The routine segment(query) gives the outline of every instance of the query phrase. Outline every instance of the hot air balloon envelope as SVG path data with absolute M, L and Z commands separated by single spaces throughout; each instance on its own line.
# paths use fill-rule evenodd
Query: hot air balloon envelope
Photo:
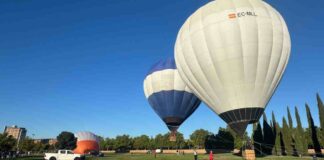
M 99 137 L 94 134 L 90 132 L 79 132 L 76 134 L 77 140 L 77 147 L 74 151 L 74 153 L 83 154 L 89 153 L 90 152 L 94 152 L 99 153 Z
M 188 87 L 182 80 L 179 75 L 176 67 L 174 59 L 170 59 L 172 58 L 156 63 L 151 69 L 148 73 L 144 81 L 144 89 L 145 95 L 149 103 L 154 110 L 166 124 L 172 132 L 171 134 L 174 136 L 176 131 L 181 124 L 196 110 L 199 105 L 201 101 L 196 97 Z
M 258 121 L 278 85 L 287 65 L 290 53 L 291 46 L 289 33 L 285 22 L 281 15 L 273 8 L 265 2 L 261 0 L 217 0 L 210 2 L 199 9 L 189 17 L 181 28 L 178 34 L 175 46 L 175 57 L 176 63 L 180 76 L 199 98 L 203 101 L 216 113 L 224 120 L 239 134 L 243 134 L 248 124 Z

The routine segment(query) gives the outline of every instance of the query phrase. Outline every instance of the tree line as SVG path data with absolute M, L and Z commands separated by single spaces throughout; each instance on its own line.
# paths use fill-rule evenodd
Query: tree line
M 187 149 L 194 148 L 210 150 L 211 149 L 226 149 L 231 150 L 236 149 L 241 150 L 247 147 L 246 142 L 251 141 L 256 154 L 259 156 L 274 155 L 279 155 L 283 156 L 287 155 L 300 156 L 308 155 L 308 149 L 314 149 L 316 156 L 322 156 L 321 150 L 324 146 L 324 106 L 319 94 L 316 95 L 320 126 L 316 126 L 314 122 L 313 116 L 310 110 L 310 107 L 306 102 L 305 107 L 305 111 L 308 123 L 308 126 L 302 126 L 299 112 L 297 107 L 294 107 L 294 117 L 292 115 L 289 107 L 287 107 L 287 117 L 282 117 L 282 122 L 280 126 L 273 111 L 272 114 L 272 119 L 268 121 L 267 116 L 263 114 L 263 120 L 253 124 L 253 132 L 250 138 L 246 132 L 243 137 L 237 136 L 229 127 L 223 128 L 219 128 L 217 135 L 204 129 L 200 129 L 193 132 L 188 140 L 184 140 L 182 133 L 177 133 L 177 142 L 168 142 L 169 133 L 159 134 L 154 137 L 143 135 L 133 138 L 128 135 L 122 135 L 112 138 L 101 139 L 100 145 L 102 149 L 109 150 L 123 151 L 133 149 L 154 149 L 158 148 L 163 149 Z M 293 124 L 293 117 L 295 118 L 296 125 Z
M 261 127 L 261 123 L 253 124 L 254 131 L 252 136 L 254 143 L 255 151 L 257 154 L 262 156 L 267 155 L 284 155 L 303 156 L 308 154 L 308 149 L 314 149 L 316 156 L 322 156 L 321 150 L 324 146 L 324 105 L 318 93 L 317 95 L 317 105 L 318 109 L 320 126 L 319 127 L 314 124 L 314 120 L 312 114 L 310 110 L 310 107 L 306 102 L 305 107 L 305 112 L 307 117 L 308 125 L 307 127 L 303 127 L 301 121 L 299 112 L 297 107 L 294 108 L 295 112 L 294 116 L 296 121 L 296 125 L 294 127 L 293 121 L 293 117 L 290 111 L 290 107 L 287 107 L 287 118 L 282 116 L 282 125 L 280 126 L 278 121 L 277 121 L 274 113 L 272 111 L 272 120 L 268 121 L 265 113 L 263 116 L 263 127 Z
M 56 149 L 56 145 L 51 145 L 47 143 L 41 142 L 35 142 L 35 140 L 28 137 L 25 138 L 18 144 L 16 139 L 11 136 L 9 136 L 5 133 L 1 134 L 0 135 L 0 153 L 3 153 L 14 152 L 18 151 L 22 153 L 32 152 L 35 153 L 42 153 L 46 151 L 51 151 Z
M 169 139 L 170 133 L 160 134 L 153 137 L 142 135 L 136 137 L 132 137 L 126 134 L 124 135 L 119 135 L 114 138 L 106 138 L 100 137 L 99 143 L 101 150 L 114 150 L 117 152 L 126 152 L 134 149 L 138 150 L 149 149 L 204 149 L 208 150 L 215 149 L 219 149 L 232 151 L 234 149 L 242 150 L 247 147 L 247 142 L 251 141 L 254 145 L 254 150 L 258 156 L 275 155 L 286 155 L 303 156 L 308 154 L 308 149 L 313 149 L 318 156 L 321 156 L 321 150 L 324 145 L 324 105 L 319 95 L 317 93 L 317 104 L 320 126 L 316 126 L 314 123 L 313 116 L 310 110 L 310 106 L 305 103 L 305 111 L 307 118 L 308 126 L 302 126 L 299 111 L 297 107 L 294 108 L 294 116 L 292 115 L 289 107 L 287 107 L 287 117 L 282 117 L 280 126 L 273 111 L 272 114 L 272 119 L 268 121 L 267 116 L 263 114 L 263 120 L 253 124 L 253 132 L 250 138 L 246 132 L 243 137 L 237 136 L 229 127 L 223 128 L 219 128 L 218 133 L 214 134 L 212 132 L 202 129 L 195 130 L 186 141 L 182 133 L 178 132 L 176 142 L 170 142 Z M 28 151 L 41 152 L 49 150 L 64 149 L 74 149 L 76 146 L 76 138 L 73 133 L 64 131 L 57 136 L 57 142 L 55 145 L 51 145 L 42 143 L 35 143 L 32 139 L 27 137 L 18 145 L 14 138 L 5 134 L 0 134 L 0 152 L 17 150 L 22 151 Z M 294 117 L 296 124 L 293 124 L 293 117 Z
M 74 149 L 76 146 L 76 140 L 77 140 L 73 133 L 69 132 L 63 131 L 56 138 L 59 142 L 55 144 L 49 144 L 48 141 L 46 142 L 40 140 L 40 141 L 33 139 L 29 137 L 25 137 L 22 141 L 18 143 L 16 139 L 11 136 L 7 135 L 7 133 L 0 134 L 0 153 L 4 153 L 20 151 L 18 152 L 22 153 L 32 152 L 35 153 L 42 153 L 48 151 L 53 151 L 59 149 Z
M 168 140 L 171 133 L 159 134 L 154 137 L 150 137 L 146 135 L 143 135 L 135 137 L 131 137 L 128 135 L 120 135 L 113 138 L 101 138 L 100 143 L 100 148 L 103 150 L 114 150 L 117 152 L 123 152 L 131 150 L 140 150 L 163 149 L 200 149 L 211 148 L 230 149 L 234 149 L 234 139 L 231 133 L 228 128 L 220 128 L 218 133 L 214 134 L 208 131 L 203 129 L 199 129 L 195 131 L 191 134 L 189 139 L 184 139 L 183 134 L 179 132 L 175 133 L 177 137 L 175 143 Z M 230 140 L 224 140 L 224 138 Z

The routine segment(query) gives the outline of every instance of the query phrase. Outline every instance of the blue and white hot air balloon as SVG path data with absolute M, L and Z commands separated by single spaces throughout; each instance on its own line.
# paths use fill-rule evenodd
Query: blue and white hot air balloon
M 144 92 L 147 99 L 149 103 L 154 110 L 166 124 L 171 132 L 170 141 L 175 141 L 176 139 L 175 134 L 180 125 L 197 109 L 201 102 L 192 92 L 189 88 L 182 80 L 176 68 L 175 61 L 173 58 L 171 58 L 164 60 L 160 61 L 153 66 L 148 73 L 144 81 Z

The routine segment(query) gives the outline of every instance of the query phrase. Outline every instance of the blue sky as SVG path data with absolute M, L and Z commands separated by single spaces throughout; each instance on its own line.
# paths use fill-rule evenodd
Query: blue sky
M 74 132 L 87 130 L 106 137 L 111 137 L 124 133 L 134 136 L 145 134 L 153 136 L 159 133 L 167 133 L 167 128 L 150 107 L 144 96 L 142 87 L 144 76 L 153 63 L 159 60 L 173 55 L 173 49 L 176 36 L 179 29 L 187 17 L 202 5 L 206 4 L 208 0 L 109 0 L 94 1 L 76 0 L 65 1 L 61 0 L 36 1 L 30 0 L 22 1 L 2 0 L 0 6 L 0 130 L 4 129 L 4 125 L 19 125 L 27 128 L 29 135 L 35 134 L 35 138 L 55 137 L 63 130 Z M 323 1 L 313 0 L 304 1 L 288 0 L 269 0 L 268 2 L 278 10 L 286 20 L 292 37 L 292 53 L 288 67 L 281 83 L 266 110 L 267 115 L 273 110 L 278 118 L 286 115 L 286 106 L 298 106 L 302 117 L 303 124 L 307 125 L 304 103 L 309 102 L 316 125 L 319 125 L 315 93 L 319 92 L 324 100 L 324 44 Z M 199 109 L 182 125 L 179 131 L 184 133 L 186 138 L 194 130 L 201 128 L 216 132 L 219 127 L 225 127 L 225 123 L 209 109 L 205 105 L 201 105 Z

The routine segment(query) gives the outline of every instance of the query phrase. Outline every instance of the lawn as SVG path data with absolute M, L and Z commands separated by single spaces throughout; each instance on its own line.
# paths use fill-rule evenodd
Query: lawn
M 39 156 L 35 157 L 30 157 L 18 158 L 12 160 L 45 160 L 44 159 L 44 157 L 42 156 Z M 9 159 L 11 160 L 13 159 Z M 6 159 L 5 158 L 5 160 L 6 160 Z
M 157 159 L 156 157 L 155 159 L 153 155 L 132 154 L 108 154 L 104 156 L 106 157 L 87 157 L 86 160 L 194 160 L 193 155 L 189 154 L 183 155 L 165 154 L 157 155 Z M 306 157 L 302 158 L 286 156 L 285 157 L 271 156 L 266 156 L 268 157 L 257 158 L 257 160 L 308 160 L 312 160 L 312 157 Z M 229 153 L 224 153 L 226 154 L 215 154 L 214 156 L 214 160 L 242 160 L 242 157 L 236 156 Z M 18 158 L 14 160 L 43 160 L 43 157 L 31 157 L 27 158 Z M 199 155 L 197 160 L 209 160 L 209 156 L 207 155 Z M 318 160 L 324 160 L 324 158 L 318 158 Z
M 167 154 L 157 155 L 157 158 L 155 159 L 153 155 L 149 155 L 131 154 L 107 154 L 109 155 L 105 155 L 105 157 L 95 158 L 87 158 L 86 160 L 193 160 L 193 155 L 189 154 L 185 155 L 177 155 Z M 268 157 L 258 158 L 256 159 L 261 160 L 293 160 L 297 159 L 302 160 L 312 160 L 312 157 L 307 157 L 303 158 L 284 156 L 286 157 L 269 156 Z M 215 154 L 214 156 L 214 160 L 242 160 L 242 157 L 237 156 L 230 154 Z M 209 156 L 207 155 L 199 155 L 198 158 L 200 160 L 209 160 Z M 320 159 L 323 160 L 324 160 L 324 159 Z

